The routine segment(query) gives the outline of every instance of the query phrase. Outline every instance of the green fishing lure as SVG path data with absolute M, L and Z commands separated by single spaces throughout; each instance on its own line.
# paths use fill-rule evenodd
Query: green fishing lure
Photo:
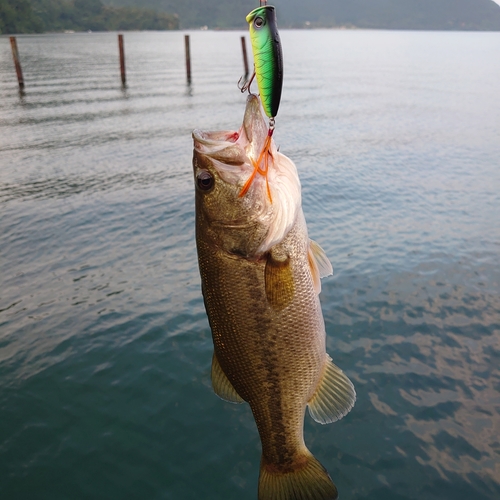
M 263 107 L 266 114 L 269 118 L 273 118 L 277 115 L 281 97 L 283 80 L 283 59 L 280 39 L 277 27 L 275 8 L 274 6 L 262 6 L 255 9 L 247 15 L 246 20 L 249 24 L 250 34 L 251 41 L 258 87 Z

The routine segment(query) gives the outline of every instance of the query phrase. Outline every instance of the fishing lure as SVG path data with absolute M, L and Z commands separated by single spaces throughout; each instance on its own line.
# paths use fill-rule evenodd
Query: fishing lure
M 249 24 L 250 36 L 255 67 L 255 74 L 263 107 L 266 114 L 269 118 L 273 118 L 277 115 L 281 97 L 283 80 L 283 60 L 280 37 L 277 27 L 276 18 L 275 7 L 265 5 L 257 8 L 252 11 L 246 16 L 246 20 Z
M 254 163 L 254 171 L 241 190 L 240 197 L 247 192 L 257 173 L 266 177 L 267 190 L 269 199 L 272 203 L 271 193 L 267 181 L 267 173 L 272 137 L 275 125 L 275 118 L 278 112 L 281 97 L 283 80 L 283 59 L 280 39 L 277 27 L 275 10 L 274 6 L 261 5 L 246 16 L 246 20 L 249 24 L 251 42 L 254 61 L 254 73 L 249 82 L 241 88 L 242 92 L 249 89 L 254 77 L 256 77 L 263 109 L 269 118 L 269 125 L 268 134 L 259 157 Z

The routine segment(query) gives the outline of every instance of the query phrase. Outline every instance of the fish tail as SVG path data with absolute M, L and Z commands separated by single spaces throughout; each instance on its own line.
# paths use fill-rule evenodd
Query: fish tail
M 268 465 L 261 461 L 258 492 L 258 500 L 336 500 L 338 497 L 337 489 L 326 470 L 316 458 L 312 454 L 308 453 L 300 459 L 301 465 L 288 472 L 279 472 L 275 466 Z

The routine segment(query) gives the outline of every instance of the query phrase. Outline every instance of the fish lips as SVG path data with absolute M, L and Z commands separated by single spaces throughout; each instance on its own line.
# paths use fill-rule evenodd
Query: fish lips
M 255 159 L 261 151 L 268 133 L 268 127 L 262 113 L 260 100 L 255 94 L 249 94 L 247 101 L 243 122 L 242 128 L 245 132 L 249 144 L 251 145 L 251 149 L 256 152 Z
M 244 164 L 247 160 L 245 149 L 241 145 L 239 141 L 240 137 L 239 132 L 231 131 L 222 131 L 208 132 L 197 129 L 192 132 L 194 143 L 194 152 L 199 155 L 206 156 L 212 159 L 228 165 L 239 165 Z
M 203 131 L 199 129 L 194 130 L 192 134 L 195 153 L 207 156 L 224 164 L 229 165 L 252 165 L 250 158 L 257 158 L 262 148 L 268 132 L 266 123 L 262 115 L 260 100 L 256 95 L 251 94 L 248 96 L 242 125 L 238 131 Z

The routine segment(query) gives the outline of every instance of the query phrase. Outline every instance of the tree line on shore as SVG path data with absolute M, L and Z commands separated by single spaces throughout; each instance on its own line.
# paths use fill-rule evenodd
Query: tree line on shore
M 275 5 L 279 28 L 328 28 L 339 27 L 378 29 L 432 30 L 500 30 L 500 7 L 491 0 L 306 0 L 268 0 L 268 4 Z M 226 29 L 230 28 L 249 29 L 244 17 L 259 4 L 259 0 L 102 0 L 104 4 L 116 6 L 141 6 L 154 9 L 160 12 L 176 12 L 179 16 L 181 29 L 198 28 L 205 25 L 210 29 Z
M 245 18 L 249 11 L 259 4 L 258 0 L 0 0 L 0 33 L 25 33 L 72 30 L 77 31 L 129 30 L 194 28 L 207 27 L 211 29 L 248 28 Z M 303 0 L 268 0 L 277 7 L 279 28 L 321 28 L 340 27 L 382 29 L 459 30 L 500 30 L 500 6 L 490 0 L 308 0 L 306 9 Z
M 99 0 L 0 0 L 0 34 L 32 33 L 74 31 L 106 31 L 129 30 L 171 30 L 179 28 L 179 20 L 177 15 L 145 8 L 117 6 L 106 6 Z

